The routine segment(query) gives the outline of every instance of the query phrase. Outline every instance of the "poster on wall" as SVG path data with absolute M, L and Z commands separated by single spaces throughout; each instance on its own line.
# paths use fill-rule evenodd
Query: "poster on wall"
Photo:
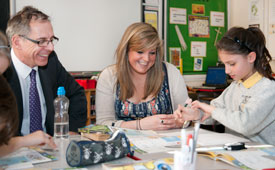
M 263 10 L 262 10 L 264 6 L 263 5 L 263 1 L 259 0 L 250 0 L 249 3 L 249 22 L 258 22 L 262 19 L 263 15 Z
M 269 0 L 269 5 L 268 3 L 269 9 L 268 8 L 269 13 L 269 21 L 267 22 L 271 23 L 275 23 L 275 0 Z
M 180 48 L 169 48 L 170 58 L 171 63 L 177 67 L 181 66 L 180 65 L 181 48 L 180 50 Z
M 209 30 L 209 17 L 205 16 L 198 16 L 190 15 L 189 18 L 189 35 L 190 37 L 194 37 L 209 38 L 210 37 Z
M 256 26 L 258 25 L 261 30 L 264 30 L 264 16 L 265 14 L 264 9 L 263 11 L 265 4 L 264 6 L 265 1 L 259 0 L 248 0 L 248 25 L 251 26 Z
M 192 4 L 192 14 L 195 15 L 205 15 L 205 6 L 201 4 Z
M 260 28 L 260 24 L 249 24 L 249 27 L 253 27 Z
M 198 41 L 192 41 L 191 44 L 191 56 L 194 57 L 206 57 L 206 42 Z
M 187 24 L 186 13 L 186 9 L 182 8 L 170 8 L 170 24 L 185 24 L 183 25 Z
M 158 15 L 156 11 L 144 11 L 144 17 L 145 23 L 147 23 L 151 24 L 154 28 L 158 30 Z
M 181 45 L 183 51 L 186 51 L 187 47 L 186 43 L 182 34 L 178 26 L 179 25 L 175 25 L 175 29 L 177 34 L 177 37 Z
M 219 36 L 220 35 L 222 35 L 221 28 L 222 27 L 218 27 L 218 29 L 215 29 L 216 34 L 214 44 L 215 47 Z
M 224 12 L 219 12 L 211 11 L 210 14 L 211 19 L 210 17 L 211 24 L 209 25 L 219 27 L 224 27 Z
M 203 58 L 196 58 L 198 57 L 194 58 L 194 66 L 193 70 L 196 71 L 202 71 L 203 65 Z

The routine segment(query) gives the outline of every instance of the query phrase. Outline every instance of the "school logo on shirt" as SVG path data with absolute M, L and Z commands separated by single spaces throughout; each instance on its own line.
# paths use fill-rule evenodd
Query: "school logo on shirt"
M 242 95 L 242 102 L 240 104 L 240 110 L 244 110 L 245 106 L 248 102 L 251 97 L 252 96 Z

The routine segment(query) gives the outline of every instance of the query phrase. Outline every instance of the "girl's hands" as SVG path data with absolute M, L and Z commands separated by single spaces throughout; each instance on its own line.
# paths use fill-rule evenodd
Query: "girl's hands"
M 204 113 L 204 115 L 201 120 L 202 121 L 206 120 L 209 116 L 210 117 L 212 112 L 215 108 L 214 106 L 208 105 L 208 104 L 197 101 L 193 101 L 195 102 L 192 102 L 192 108 L 197 109 L 201 109 Z
M 198 109 L 197 108 L 189 107 L 184 107 L 180 105 L 179 104 L 177 110 L 174 111 L 174 115 L 177 121 L 178 120 L 180 122 L 188 121 L 193 120 L 198 120 L 200 117 L 200 113 Z

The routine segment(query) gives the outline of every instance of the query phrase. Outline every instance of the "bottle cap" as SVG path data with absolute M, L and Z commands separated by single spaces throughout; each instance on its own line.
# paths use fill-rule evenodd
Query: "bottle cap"
M 63 86 L 59 86 L 61 87 L 58 87 L 57 94 L 58 95 L 65 95 L 65 90 Z

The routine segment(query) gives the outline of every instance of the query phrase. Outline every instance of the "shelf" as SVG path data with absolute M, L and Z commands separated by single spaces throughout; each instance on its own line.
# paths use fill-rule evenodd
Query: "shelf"
M 146 3 L 142 3 L 143 6 L 147 6 L 156 7 L 158 10 L 159 6 L 158 4 L 152 4 Z
M 90 125 L 92 121 L 95 122 L 96 120 L 96 115 L 91 115 L 91 95 L 95 95 L 95 91 L 97 90 L 93 89 L 85 89 L 85 94 L 87 102 L 87 118 L 86 125 Z
M 141 10 L 142 18 L 142 22 L 146 22 L 148 23 L 156 26 L 159 34 L 159 37 L 163 40 L 164 35 L 163 28 L 163 6 L 164 0 L 143 0 L 141 4 L 142 6 Z M 154 19 L 152 19 L 152 14 L 153 16 Z

